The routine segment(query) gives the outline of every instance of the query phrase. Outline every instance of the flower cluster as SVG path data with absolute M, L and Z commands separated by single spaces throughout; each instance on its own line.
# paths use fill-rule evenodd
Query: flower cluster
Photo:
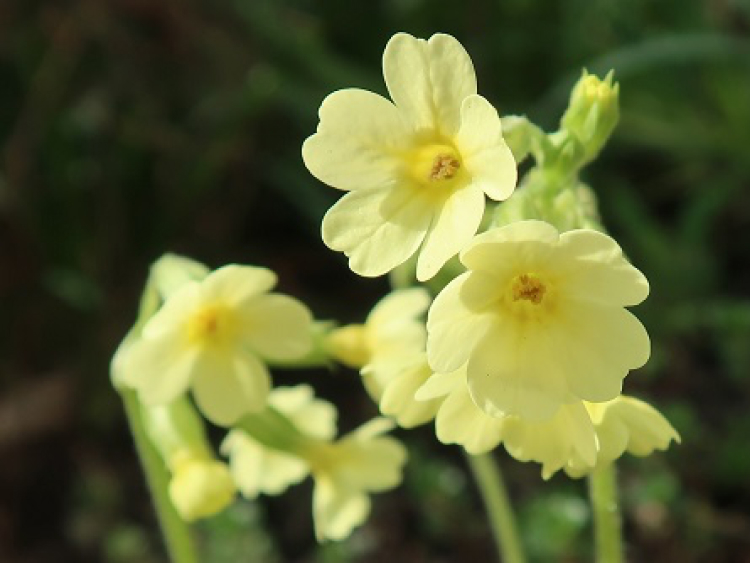
M 189 521 L 210 516 L 224 509 L 234 498 L 237 489 L 249 499 L 260 493 L 279 494 L 311 472 L 316 482 L 313 511 L 318 539 L 344 539 L 369 513 L 369 493 L 388 490 L 399 484 L 407 452 L 395 439 L 383 435 L 393 424 L 378 418 L 336 441 L 335 407 L 314 397 L 310 386 L 272 389 L 268 364 L 304 361 L 314 347 L 316 327 L 306 306 L 291 297 L 270 292 L 277 280 L 272 271 L 260 267 L 229 265 L 210 273 L 204 266 L 186 258 L 167 255 L 155 263 L 144 296 L 140 320 L 122 343 L 111 362 L 114 385 L 137 398 L 133 414 L 170 475 L 168 495 L 179 516 Z M 198 411 L 215 424 L 230 428 L 220 450 L 231 459 L 228 466 L 214 456 Z M 190 389 L 198 410 L 187 398 Z
M 307 307 L 295 298 L 272 291 L 278 279 L 270 269 L 230 264 L 213 271 L 189 259 L 167 254 L 153 265 L 138 320 L 112 359 L 112 382 L 122 391 L 131 419 L 169 475 L 168 496 L 185 521 L 210 516 L 231 503 L 237 490 L 246 498 L 280 494 L 309 475 L 314 479 L 313 512 L 317 539 L 345 539 L 370 513 L 370 494 L 392 489 L 401 482 L 406 449 L 386 433 L 396 424 L 408 428 L 434 420 L 437 437 L 444 444 L 459 444 L 470 454 L 486 453 L 502 445 L 516 460 L 540 462 L 544 479 L 561 470 L 573 477 L 584 476 L 629 452 L 640 457 L 666 448 L 680 436 L 655 408 L 622 393 L 623 379 L 648 361 L 651 342 L 641 322 L 627 309 L 645 301 L 650 288 L 645 276 L 628 261 L 618 243 L 602 230 L 592 190 L 580 181 L 579 171 L 598 154 L 617 123 L 619 88 L 610 74 L 603 81 L 585 72 L 575 87 L 558 131 L 547 134 L 520 115 L 501 118 L 491 104 L 479 95 L 472 61 L 457 39 L 440 33 L 425 41 L 400 32 L 386 45 L 382 69 L 391 100 L 360 89 L 339 90 L 322 101 L 318 130 L 302 145 L 302 159 L 314 177 L 346 193 L 323 217 L 322 238 L 331 249 L 344 252 L 354 273 L 371 277 L 390 273 L 399 287 L 377 303 L 363 324 L 316 323 Z M 330 365 L 332 359 L 359 370 L 366 390 L 383 414 L 338 439 L 334 405 L 315 397 L 311 386 L 273 388 L 270 369 L 279 366 Z M 215 457 L 199 414 L 228 431 L 220 449 L 228 464 Z M 517 163 L 529 156 L 535 161 L 518 183 Z
M 462 444 L 469 453 L 485 453 L 502 443 L 514 458 L 541 462 L 545 478 L 560 469 L 578 477 L 629 452 L 642 456 L 680 437 L 663 417 L 645 403 L 621 395 L 624 377 L 647 362 L 651 351 L 648 333 L 628 308 L 642 303 L 650 290 L 645 276 L 628 262 L 616 241 L 601 231 L 593 192 L 578 179 L 578 171 L 600 151 L 618 121 L 618 87 L 610 73 L 603 81 L 585 72 L 574 89 L 559 131 L 547 135 L 523 117 L 500 118 L 488 101 L 477 94 L 475 73 L 467 53 L 453 37 L 438 34 L 426 41 L 398 33 L 386 46 L 382 66 L 391 100 L 357 89 L 337 91 L 323 100 L 317 132 L 305 141 L 301 154 L 312 175 L 347 194 L 327 212 L 321 229 L 325 243 L 348 256 L 350 268 L 360 275 L 375 276 L 392 271 L 416 254 L 416 281 L 428 282 L 437 295 L 431 304 L 424 288 L 397 290 L 377 304 L 364 324 L 338 328 L 327 339 L 332 356 L 360 370 L 367 390 L 384 413 L 406 428 L 436 418 L 436 433 L 441 442 Z M 535 162 L 516 191 L 516 162 L 532 154 Z M 460 265 L 435 274 L 458 253 Z

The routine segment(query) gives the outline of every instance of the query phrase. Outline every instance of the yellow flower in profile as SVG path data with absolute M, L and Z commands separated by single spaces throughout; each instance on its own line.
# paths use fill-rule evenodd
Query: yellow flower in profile
M 189 281 L 179 286 L 166 300 L 161 308 L 144 326 L 140 336 L 121 349 L 116 360 L 121 375 L 117 382 L 136 389 L 141 400 L 148 405 L 167 404 L 192 387 L 197 406 L 215 424 L 230 425 L 245 414 L 263 409 L 270 389 L 270 377 L 264 360 L 290 361 L 307 353 L 311 347 L 311 315 L 305 306 L 291 297 L 267 292 L 276 284 L 276 275 L 267 269 L 248 266 L 228 265 L 213 272 L 200 281 Z
M 503 138 L 500 117 L 488 101 L 477 94 L 476 79 L 471 59 L 457 40 L 449 35 L 435 34 L 427 41 L 400 32 L 387 43 L 383 58 L 384 77 L 392 102 L 366 90 L 348 89 L 331 93 L 321 105 L 318 131 L 305 141 L 301 154 L 307 167 L 316 178 L 338 189 L 349 192 L 328 211 L 322 225 L 323 241 L 331 248 L 346 253 L 352 271 L 372 278 L 390 271 L 418 252 L 417 277 L 421 282 L 430 278 L 471 239 L 478 229 L 485 206 L 485 195 L 497 201 L 509 198 L 517 179 L 516 163 Z
M 407 457 L 406 449 L 396 439 L 382 435 L 393 427 L 393 422 L 380 418 L 365 424 L 335 443 L 321 443 L 309 449 L 306 455 L 314 478 L 313 509 L 316 536 L 319 541 L 344 539 L 351 533 L 352 529 L 362 524 L 368 516 L 370 509 L 369 493 L 386 491 L 399 485 L 402 479 L 402 470 Z
M 542 476 L 545 480 L 561 469 L 574 478 L 585 476 L 596 468 L 616 460 L 626 452 L 645 457 L 656 450 L 666 450 L 672 440 L 680 443 L 679 435 L 664 417 L 651 406 L 635 398 L 624 396 L 602 403 L 579 401 L 563 405 L 550 420 L 534 421 L 511 415 L 498 417 L 489 416 L 472 401 L 466 385 L 466 371 L 464 367 L 454 372 L 434 375 L 417 391 L 417 399 L 428 400 L 442 399 L 435 421 L 436 435 L 443 444 L 460 444 L 469 454 L 476 455 L 491 451 L 502 443 L 510 455 L 520 461 L 534 461 L 542 465 Z
M 584 470 L 593 468 L 597 459 L 597 438 L 591 421 L 581 401 L 563 405 L 550 420 L 542 421 L 531 421 L 512 415 L 497 417 L 489 416 L 472 401 L 466 383 L 466 369 L 463 367 L 453 373 L 434 375 L 417 393 L 417 399 L 434 399 L 444 397 L 436 417 L 436 435 L 441 442 L 447 444 L 460 444 L 469 454 L 476 455 L 486 453 L 503 443 L 509 454 L 520 461 L 534 461 L 542 464 L 542 477 L 548 480 L 557 470 L 575 466 Z
M 301 482 L 309 473 L 309 466 L 305 459 L 286 451 L 273 449 L 252 438 L 248 433 L 239 428 L 234 428 L 227 436 L 221 446 L 221 452 L 230 458 L 230 469 L 238 488 L 246 498 L 255 499 L 259 494 L 276 495 L 280 494 L 293 484 Z M 312 388 L 306 384 L 290 388 L 279 387 L 272 390 L 268 399 L 268 404 L 286 417 L 297 429 L 308 437 L 318 440 L 331 441 L 336 435 L 336 409 L 329 403 L 314 397 Z
M 624 395 L 603 403 L 584 403 L 596 430 L 599 444 L 597 456 L 597 466 L 605 465 L 614 461 L 627 452 L 640 457 L 648 456 L 656 450 L 666 450 L 672 440 L 680 444 L 680 436 L 662 414 L 650 405 L 638 399 Z M 565 470 L 572 476 L 579 476 L 588 472 L 585 468 L 575 467 Z
M 269 398 L 269 403 L 274 409 L 244 419 L 240 427 L 232 430 L 222 445 L 222 452 L 230 457 L 231 472 L 242 495 L 254 499 L 259 493 L 278 494 L 311 473 L 314 480 L 313 507 L 316 535 L 319 541 L 330 539 L 339 540 L 348 536 L 353 528 L 363 523 L 370 511 L 369 494 L 394 488 L 401 482 L 403 466 L 406 460 L 406 450 L 398 441 L 383 434 L 393 428 L 393 422 L 379 417 L 338 440 L 334 440 L 336 411 L 332 404 L 314 398 L 310 386 L 303 385 L 293 388 L 274 389 Z
M 401 427 L 413 427 L 428 421 L 434 416 L 439 402 L 431 401 L 422 402 L 414 400 L 414 394 L 432 373 L 427 363 L 425 354 L 426 332 L 423 316 L 429 306 L 430 296 L 424 288 L 410 288 L 393 291 L 376 304 L 363 325 L 350 325 L 335 329 L 328 336 L 326 347 L 333 357 L 354 368 L 360 368 L 366 390 L 379 405 L 382 413 L 395 418 Z
M 621 391 L 622 381 L 629 371 L 643 365 L 650 355 L 650 342 L 644 327 L 625 307 L 639 304 L 648 295 L 648 283 L 644 276 L 626 261 L 618 244 L 607 235 L 588 229 L 574 230 L 560 234 L 552 225 L 539 221 L 522 221 L 478 235 L 460 256 L 468 271 L 452 281 L 436 298 L 429 311 L 427 353 L 430 365 L 437 373 L 448 373 L 466 364 L 468 388 L 475 403 L 490 416 L 514 415 L 532 421 L 550 420 L 564 404 L 582 400 L 600 402 L 614 399 Z

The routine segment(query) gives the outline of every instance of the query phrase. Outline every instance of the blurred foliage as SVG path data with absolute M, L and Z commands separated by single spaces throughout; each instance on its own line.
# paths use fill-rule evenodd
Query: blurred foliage
M 741 561 L 750 550 L 750 462 L 745 440 L 750 430 L 750 239 L 745 234 L 750 227 L 750 4 L 745 0 L 505 1 L 385 0 L 365 4 L 340 0 L 160 0 L 6 0 L 0 4 L 0 303 L 5 321 L 0 327 L 0 560 L 11 562 L 160 561 L 164 556 L 120 408 L 107 377 L 109 357 L 132 320 L 148 264 L 166 250 L 178 251 L 215 266 L 234 261 L 261 264 L 279 271 L 282 289 L 305 300 L 320 318 L 358 321 L 386 289 L 385 280 L 359 280 L 319 241 L 319 219 L 338 194 L 318 184 L 301 165 L 300 144 L 315 129 L 319 102 L 333 89 L 356 86 L 384 93 L 379 60 L 387 39 L 398 30 L 425 37 L 439 31 L 455 34 L 475 60 L 481 92 L 504 113 L 524 113 L 549 131 L 555 127 L 582 66 L 601 74 L 613 67 L 621 85 L 622 123 L 585 178 L 598 193 L 606 225 L 652 283 L 652 297 L 636 311 L 649 329 L 655 346 L 651 363 L 626 381 L 626 390 L 661 406 L 683 436 L 683 444 L 664 455 L 621 463 L 628 552 L 632 561 Z M 312 533 L 309 484 L 294 488 L 286 497 L 243 503 L 199 527 L 208 561 L 487 561 L 493 548 L 480 505 L 457 450 L 436 445 L 431 428 L 401 434 L 413 452 L 405 487 L 376 499 L 371 521 L 345 543 L 316 547 Z M 536 467 L 519 464 L 500 453 L 533 560 L 580 561 L 590 558 L 590 527 L 584 484 L 557 477 L 543 484 Z M 342 427 L 350 427 L 374 413 L 353 373 L 312 374 L 319 391 L 342 407 Z M 277 381 L 301 381 L 310 374 L 278 374 Z

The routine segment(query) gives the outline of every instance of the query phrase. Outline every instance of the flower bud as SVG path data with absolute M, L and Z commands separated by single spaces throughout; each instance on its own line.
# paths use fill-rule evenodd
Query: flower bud
M 585 70 L 571 92 L 569 106 L 562 118 L 561 128 L 571 134 L 583 145 L 585 156 L 581 164 L 591 161 L 601 149 L 612 132 L 619 119 L 619 84 L 613 82 L 613 71 L 609 72 L 603 81 Z
M 333 329 L 328 335 L 326 339 L 326 347 L 330 355 L 336 360 L 352 368 L 358 369 L 369 362 L 371 353 L 367 340 L 367 333 L 364 325 L 356 324 L 351 324 L 339 328 Z
M 214 515 L 224 509 L 233 500 L 236 490 L 234 482 L 226 464 L 217 460 L 200 456 L 189 455 L 179 457 L 177 462 L 173 463 L 173 473 L 169 488 L 169 496 L 177 511 L 183 519 L 190 521 Z

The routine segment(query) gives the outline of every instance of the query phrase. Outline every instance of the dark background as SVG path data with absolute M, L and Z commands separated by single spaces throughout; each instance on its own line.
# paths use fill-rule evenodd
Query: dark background
M 605 223 L 653 285 L 650 299 L 636 310 L 655 343 L 651 363 L 626 379 L 626 392 L 649 400 L 664 412 L 682 435 L 683 445 L 644 460 L 625 459 L 619 466 L 630 561 L 750 561 L 750 190 L 750 4 L 747 0 L 457 1 L 85 0 L 53 1 L 1 0 L 0 11 L 0 561 L 10 563 L 163 561 L 163 550 L 118 398 L 108 383 L 108 359 L 132 322 L 149 263 L 167 250 L 185 253 L 214 267 L 233 261 L 267 266 L 280 273 L 280 289 L 304 300 L 319 317 L 358 322 L 387 288 L 386 280 L 362 280 L 348 271 L 343 257 L 326 250 L 319 237 L 320 218 L 339 193 L 314 181 L 301 164 L 300 145 L 315 128 L 320 100 L 336 88 L 356 86 L 384 93 L 380 64 L 384 44 L 398 30 L 425 37 L 439 31 L 454 34 L 471 52 L 481 91 L 503 114 L 524 113 L 548 131 L 556 128 L 571 86 L 583 67 L 601 75 L 613 67 L 621 86 L 622 120 L 609 145 L 584 175 L 599 195 Z M 457 448 L 438 446 L 432 427 L 397 434 L 410 446 L 411 461 L 403 488 L 376 498 L 369 523 L 345 543 L 317 547 L 313 539 L 309 481 L 279 498 L 240 503 L 199 528 L 206 562 L 489 561 L 494 551 L 479 500 Z M 558 476 L 544 484 L 537 465 L 517 463 L 498 451 L 533 561 L 585 561 L 591 558 L 591 534 L 584 482 Z M 277 373 L 277 384 L 309 381 L 339 407 L 344 431 L 375 414 L 353 372 Z

